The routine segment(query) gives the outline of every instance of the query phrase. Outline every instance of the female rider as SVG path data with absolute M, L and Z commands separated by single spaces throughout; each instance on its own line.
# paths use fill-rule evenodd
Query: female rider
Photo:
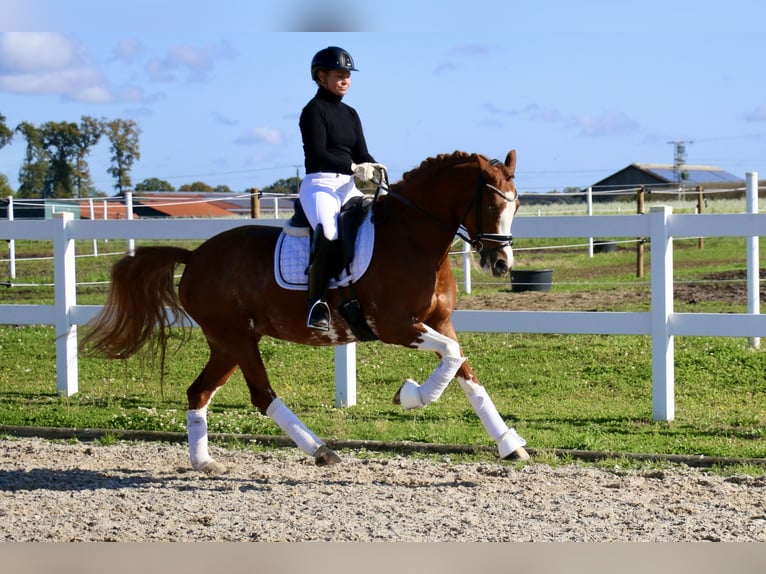
M 330 311 L 326 301 L 329 279 L 327 267 L 329 257 L 338 238 L 337 217 L 343 204 L 351 198 L 362 194 L 355 185 L 354 175 L 364 181 L 376 180 L 383 181 L 385 167 L 377 163 L 368 151 L 359 116 L 353 108 L 341 102 L 351 85 L 351 71 L 357 71 L 349 52 L 337 47 L 328 47 L 316 53 L 311 62 L 311 78 L 319 86 L 316 94 L 303 108 L 299 123 L 303 143 L 306 175 L 300 186 L 299 199 L 313 231 L 308 294 L 309 300 L 308 327 L 327 332 L 330 327 Z

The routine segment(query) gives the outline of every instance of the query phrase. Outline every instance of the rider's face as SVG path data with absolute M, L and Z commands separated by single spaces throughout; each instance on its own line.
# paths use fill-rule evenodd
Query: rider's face
M 318 76 L 320 85 L 335 95 L 341 97 L 345 95 L 351 85 L 350 71 L 346 70 L 329 70 L 325 71 L 320 71 Z

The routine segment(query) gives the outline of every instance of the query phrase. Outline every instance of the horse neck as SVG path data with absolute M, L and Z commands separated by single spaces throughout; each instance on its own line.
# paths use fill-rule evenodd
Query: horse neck
M 395 235 L 406 241 L 414 237 L 420 245 L 425 243 L 429 246 L 428 252 L 437 253 L 440 261 L 448 254 L 454 238 L 475 196 L 479 175 L 475 170 L 459 166 L 452 169 L 445 170 L 432 177 L 409 182 L 403 191 L 404 201 L 390 197 L 390 223 L 407 222 Z

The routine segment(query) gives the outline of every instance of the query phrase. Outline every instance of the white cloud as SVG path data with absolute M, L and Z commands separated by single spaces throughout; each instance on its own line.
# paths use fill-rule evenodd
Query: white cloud
M 199 48 L 187 45 L 180 45 L 172 47 L 164 58 L 154 58 L 148 62 L 146 68 L 151 80 L 160 82 L 176 80 L 178 71 L 185 72 L 189 81 L 206 81 L 218 60 L 235 58 L 237 53 L 231 46 L 224 42 Z
M 638 129 L 639 124 L 622 112 L 607 112 L 600 115 L 582 115 L 570 119 L 568 123 L 573 126 L 579 128 L 583 135 L 598 137 L 619 135 L 632 132 Z
M 758 107 L 747 114 L 746 113 L 745 119 L 748 121 L 766 121 L 766 104 L 763 104 Z
M 66 69 L 82 63 L 82 50 L 76 41 L 61 34 L 48 32 L 5 32 L 0 37 L 0 74 L 13 74 Z
M 571 115 L 565 115 L 560 111 L 554 108 L 544 108 L 536 104 L 530 104 L 521 109 L 520 113 L 528 120 L 561 125 L 566 128 L 573 128 L 580 131 L 580 135 L 595 137 L 621 135 L 634 132 L 640 128 L 639 124 L 622 111 L 610 111 L 595 115 L 591 114 Z M 494 114 L 498 114 L 504 111 L 489 104 L 485 104 L 483 109 Z M 516 113 L 508 111 L 503 113 L 509 114 Z
M 281 145 L 284 141 L 284 136 L 279 129 L 267 127 L 257 127 L 252 129 L 248 132 L 235 140 L 235 143 L 243 145 L 251 145 L 261 143 L 266 143 L 270 145 Z
M 59 70 L 44 70 L 33 72 L 0 75 L 0 91 L 19 94 L 58 94 L 66 99 L 83 102 L 102 103 L 112 101 L 113 98 L 104 79 L 98 71 L 92 68 L 84 67 L 75 67 Z
M 89 65 L 80 44 L 74 39 L 58 33 L 44 32 L 9 32 L 0 35 L 0 91 L 19 94 L 57 94 L 65 99 L 83 102 L 104 103 L 113 99 L 103 75 L 95 68 Z
M 132 63 L 141 53 L 143 49 L 142 45 L 136 39 L 125 39 L 120 41 L 119 41 L 112 51 L 113 58 L 116 60 L 128 63 Z
M 240 124 L 237 120 L 226 116 L 218 112 L 213 112 L 213 117 L 218 124 L 229 126 L 234 126 Z
M 59 95 L 63 100 L 87 103 L 108 103 L 120 101 L 143 102 L 155 100 L 157 96 L 147 97 L 141 88 L 130 86 L 114 88 L 98 67 L 91 65 L 87 53 L 76 39 L 59 33 L 45 32 L 0 32 L 0 92 L 37 95 Z M 124 61 L 135 55 L 140 48 L 129 40 L 119 44 L 113 53 Z

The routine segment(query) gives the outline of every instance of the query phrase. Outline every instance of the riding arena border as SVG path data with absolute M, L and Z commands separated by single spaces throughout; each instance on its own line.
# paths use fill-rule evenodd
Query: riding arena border
M 729 457 L 651 453 L 638 453 L 615 451 L 594 451 L 575 449 L 537 449 L 525 447 L 531 457 L 545 454 L 564 460 L 576 460 L 588 463 L 595 463 L 606 460 L 630 460 L 644 462 L 675 464 L 698 468 L 727 467 L 752 465 L 766 468 L 766 458 Z M 49 440 L 75 440 L 86 442 L 108 439 L 139 442 L 160 442 L 185 444 L 188 438 L 186 432 L 149 431 L 118 429 L 84 429 L 53 427 L 35 427 L 0 425 L 0 437 L 5 435 L 20 438 L 39 438 Z M 406 455 L 415 454 L 438 455 L 496 455 L 496 448 L 492 446 L 427 443 L 411 441 L 385 441 L 323 438 L 330 448 L 337 450 L 368 451 Z M 295 448 L 295 443 L 288 436 L 221 433 L 210 433 L 209 438 L 219 444 L 257 445 L 269 448 Z

